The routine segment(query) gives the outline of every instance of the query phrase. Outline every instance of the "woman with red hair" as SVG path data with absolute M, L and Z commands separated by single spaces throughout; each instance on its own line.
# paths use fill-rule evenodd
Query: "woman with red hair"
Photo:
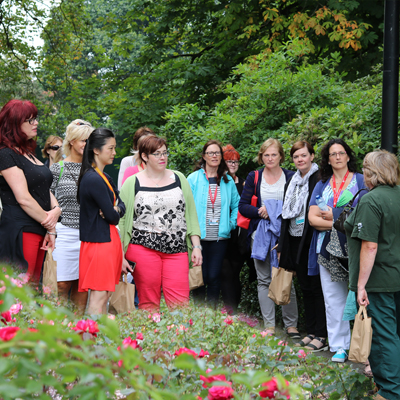
M 56 232 L 55 227 L 62 211 L 55 198 L 50 192 L 50 188 L 52 181 L 52 173 L 35 157 L 36 139 L 38 123 L 36 106 L 28 101 L 15 99 L 8 102 L 0 111 L 0 187 L 3 210 L 0 223 L 0 259 L 12 263 L 28 272 L 30 279 L 35 283 L 39 282 L 45 251 L 49 248 L 54 248 Z

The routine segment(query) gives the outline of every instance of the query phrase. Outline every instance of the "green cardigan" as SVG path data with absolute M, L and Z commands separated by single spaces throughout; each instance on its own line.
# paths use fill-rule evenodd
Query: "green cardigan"
M 121 189 L 120 196 L 126 207 L 126 212 L 123 218 L 120 219 L 119 224 L 120 233 L 122 245 L 125 253 L 130 242 L 132 233 L 134 212 L 135 190 L 136 175 L 133 175 L 125 181 Z M 172 171 L 178 176 L 180 180 L 184 198 L 185 200 L 185 216 L 187 228 L 186 240 L 189 254 L 189 263 L 191 259 L 192 244 L 190 237 L 196 235 L 200 237 L 201 234 L 195 205 L 193 195 L 189 183 L 183 174 L 177 171 Z

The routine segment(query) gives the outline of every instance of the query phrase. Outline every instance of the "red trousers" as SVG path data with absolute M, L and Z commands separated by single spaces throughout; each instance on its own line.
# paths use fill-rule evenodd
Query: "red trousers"
M 37 283 L 39 282 L 44 259 L 45 254 L 45 250 L 40 249 L 42 248 L 44 237 L 38 234 L 33 233 L 29 233 L 23 232 L 23 251 L 24 257 L 28 264 L 28 271 L 27 271 L 30 276 L 29 280 Z
M 159 309 L 162 289 L 167 306 L 172 307 L 187 305 L 189 301 L 189 281 L 188 277 L 189 269 L 188 253 L 167 254 L 138 245 L 129 244 L 126 254 L 126 259 L 137 263 L 133 275 L 139 298 L 139 308 L 154 311 Z

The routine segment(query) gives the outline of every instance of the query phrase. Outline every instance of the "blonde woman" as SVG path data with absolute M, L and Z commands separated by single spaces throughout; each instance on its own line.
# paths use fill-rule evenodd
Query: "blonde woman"
M 67 301 L 69 292 L 71 291 L 71 299 L 82 314 L 86 304 L 87 296 L 87 292 L 78 292 L 79 266 L 80 243 L 79 236 L 79 215 L 80 209 L 77 199 L 77 187 L 80 172 L 83 154 L 86 145 L 86 141 L 94 129 L 90 123 L 80 119 L 77 119 L 70 123 L 66 130 L 66 136 L 63 145 L 63 152 L 66 156 L 65 160 L 59 162 L 52 165 L 50 169 L 53 174 L 53 182 L 51 188 L 63 210 L 61 220 L 57 225 L 57 231 L 56 248 L 53 253 L 53 257 L 57 262 L 57 283 L 59 296 Z

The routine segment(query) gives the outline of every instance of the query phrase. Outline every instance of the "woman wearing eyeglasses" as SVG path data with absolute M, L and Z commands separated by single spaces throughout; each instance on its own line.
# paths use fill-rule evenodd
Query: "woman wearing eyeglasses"
M 42 154 L 43 158 L 46 158 L 44 165 L 48 167 L 49 168 L 51 167 L 53 163 L 58 162 L 61 154 L 60 150 L 62 146 L 63 140 L 62 138 L 58 136 L 50 135 L 47 139 L 45 143 L 44 147 L 42 150 Z
M 50 168 L 53 175 L 53 179 L 51 190 L 56 197 L 63 210 L 61 221 L 56 226 L 57 232 L 56 247 L 53 253 L 53 257 L 57 264 L 57 278 L 58 294 L 63 300 L 67 301 L 70 294 L 71 300 L 78 308 L 79 313 L 83 315 L 87 302 L 87 292 L 78 292 L 80 243 L 79 234 L 79 219 L 80 207 L 77 201 L 78 180 L 82 164 L 83 155 L 87 140 L 94 129 L 90 123 L 80 119 L 77 119 L 70 123 L 66 130 L 66 134 L 63 146 L 63 152 L 67 158 L 57 163 L 54 163 Z
M 194 266 L 202 264 L 202 255 L 200 245 L 200 232 L 195 205 L 190 187 L 184 175 L 179 172 L 167 169 L 168 158 L 169 154 L 166 141 L 156 136 L 148 136 L 139 142 L 139 158 L 147 166 L 144 170 L 128 178 L 121 188 L 121 197 L 126 206 L 126 213 L 119 223 L 122 244 L 125 254 L 124 269 L 132 272 L 132 267 L 127 263 L 137 263 L 132 273 L 139 293 L 139 308 L 151 311 L 159 309 L 161 297 L 161 289 L 168 307 L 185 306 L 189 301 L 189 258 Z
M 215 140 L 210 140 L 203 146 L 202 157 L 195 167 L 195 172 L 189 175 L 188 180 L 192 190 L 196 206 L 201 232 L 201 245 L 203 253 L 203 264 L 202 268 L 204 285 L 193 291 L 194 299 L 198 302 L 206 302 L 215 307 L 218 302 L 221 285 L 221 269 L 228 245 L 228 240 L 231 236 L 231 231 L 236 228 L 237 213 L 239 200 L 239 196 L 234 182 L 231 176 L 227 174 L 228 168 L 222 156 L 223 151 L 220 143 Z
M 342 268 L 342 263 L 327 250 L 328 244 L 337 238 L 337 247 L 345 248 L 347 236 L 335 230 L 331 233 L 334 220 L 337 219 L 344 207 L 360 189 L 366 188 L 363 175 L 356 172 L 356 158 L 350 147 L 341 139 L 332 139 L 321 149 L 320 176 L 321 180 L 317 183 L 311 196 L 308 217 L 310 225 L 315 229 L 310 249 L 309 275 L 320 275 L 321 283 L 325 304 L 328 336 L 330 351 L 336 353 L 331 360 L 335 362 L 345 362 L 347 358 L 347 351 L 350 346 L 350 322 L 342 320 L 348 292 L 348 273 Z M 318 207 L 316 199 L 317 194 L 323 198 L 328 207 L 328 211 L 323 211 Z M 353 205 L 355 205 L 366 192 L 362 192 Z
M 258 285 L 258 296 L 266 333 L 275 334 L 275 303 L 268 296 L 271 279 L 271 267 L 278 267 L 277 253 L 274 248 L 279 238 L 281 225 L 281 212 L 284 194 L 284 188 L 287 181 L 293 176 L 294 172 L 281 168 L 280 164 L 284 161 L 285 157 L 283 147 L 277 139 L 269 138 L 262 144 L 257 157 L 257 162 L 265 167 L 258 170 L 258 179 L 255 187 L 255 172 L 251 172 L 246 179 L 245 186 L 240 199 L 239 210 L 242 215 L 250 219 L 248 234 L 251 243 L 252 255 L 257 273 Z M 293 283 L 292 286 L 289 304 L 282 306 L 282 315 L 286 331 L 294 339 L 301 338 L 297 329 L 298 315 L 297 302 L 295 289 Z M 250 205 L 253 194 L 257 195 L 257 206 Z M 264 243 L 269 242 L 269 247 Z
M 36 140 L 38 123 L 36 106 L 28 101 L 15 99 L 10 101 L 0 110 L 0 189 L 3 208 L 0 226 L 0 260 L 11 262 L 28 274 L 31 281 L 35 284 L 39 282 L 45 251 L 49 248 L 53 249 L 56 233 L 56 224 L 61 213 L 61 209 L 57 201 L 50 191 L 52 180 L 52 173 L 35 156 Z

